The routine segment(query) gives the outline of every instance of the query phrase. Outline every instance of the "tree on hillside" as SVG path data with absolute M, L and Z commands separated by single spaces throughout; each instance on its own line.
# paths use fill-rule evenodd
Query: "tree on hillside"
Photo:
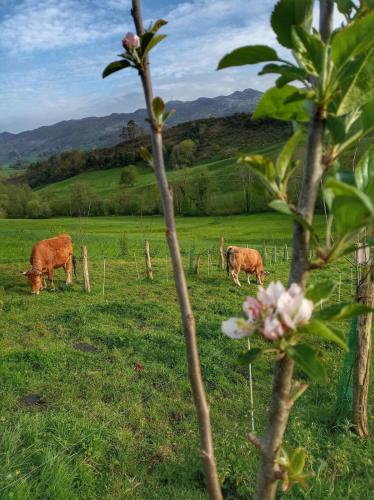
M 28 218 L 38 219 L 41 218 L 46 218 L 50 217 L 52 213 L 50 208 L 48 204 L 42 200 L 38 196 L 34 196 L 26 203 L 26 213 Z
M 196 143 L 191 139 L 185 139 L 178 144 L 173 147 L 172 152 L 172 164 L 174 168 L 181 168 L 186 167 L 192 165 L 195 159 L 197 148 Z
M 72 186 L 70 194 L 70 207 L 71 215 L 76 216 L 85 216 L 94 215 L 98 213 L 99 206 L 99 202 L 97 194 L 95 189 L 88 183 L 83 181 L 78 181 L 80 182 L 75 182 Z
M 123 140 L 125 142 L 133 140 L 140 137 L 144 135 L 144 130 L 132 119 L 127 122 L 126 126 L 122 127 L 122 130 L 120 136 Z
M 246 213 L 250 213 L 251 209 L 251 188 L 253 184 L 253 176 L 252 169 L 246 164 L 239 164 L 239 178 L 241 185 L 243 189 L 245 205 L 245 209 Z
M 199 215 L 207 215 L 208 211 L 209 196 L 211 187 L 211 181 L 208 173 L 204 171 L 199 174 L 195 180 L 193 184 L 193 190 L 191 196 L 196 206 Z
M 120 184 L 126 186 L 132 186 L 135 184 L 137 177 L 137 173 L 136 168 L 134 165 L 130 165 L 122 169 L 120 176 Z

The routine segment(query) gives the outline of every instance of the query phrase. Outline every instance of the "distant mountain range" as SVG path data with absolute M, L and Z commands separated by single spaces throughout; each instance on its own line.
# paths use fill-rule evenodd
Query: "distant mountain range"
M 114 113 L 108 116 L 100 117 L 91 117 L 65 121 L 16 134 L 5 132 L 0 133 L 0 163 L 14 163 L 18 161 L 35 159 L 72 149 L 81 149 L 86 150 L 113 146 L 121 141 L 120 134 L 122 129 L 129 120 L 134 120 L 141 128 L 146 128 L 145 118 L 146 114 L 146 109 L 139 109 L 131 113 Z M 167 109 L 175 108 L 176 112 L 168 123 L 168 127 L 181 123 L 197 119 L 226 116 L 241 112 L 252 112 L 262 93 L 252 89 L 247 89 L 243 91 L 237 91 L 227 96 L 220 96 L 212 98 L 199 98 L 193 101 L 169 101 L 166 105 Z

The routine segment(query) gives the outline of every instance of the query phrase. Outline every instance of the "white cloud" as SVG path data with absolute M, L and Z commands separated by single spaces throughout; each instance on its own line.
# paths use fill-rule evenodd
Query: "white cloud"
M 73 0 L 24 0 L 5 16 L 0 24 L 1 39 L 0 44 L 14 53 L 19 52 L 31 52 L 37 50 L 48 50 L 78 45 L 90 42 L 94 44 L 97 40 L 111 36 L 122 31 L 121 27 L 113 23 L 113 19 L 108 19 L 108 8 L 124 9 L 128 7 L 129 1 L 106 0 L 97 5 Z
M 8 64 L 6 71 L 0 71 L 0 129 L 15 131 L 64 119 L 131 111 L 144 106 L 144 101 L 136 72 L 127 70 L 102 81 L 101 73 L 106 64 L 115 59 L 121 48 L 121 39 L 125 31 L 131 30 L 130 0 L 20 0 L 13 2 L 6 0 L 6 16 L 0 11 L 0 48 L 3 69 Z M 270 26 L 270 13 L 276 0 L 193 0 L 180 2 L 173 7 L 163 0 L 144 0 L 145 25 L 161 16 L 170 22 L 162 29 L 168 36 L 151 54 L 151 68 L 156 93 L 167 99 L 191 100 L 201 96 L 224 95 L 250 87 L 263 91 L 271 85 L 274 79 L 271 75 L 257 77 L 261 65 L 215 71 L 218 61 L 228 52 L 239 46 L 250 44 L 268 44 L 276 48 L 280 55 L 288 57 L 286 50 L 278 45 Z M 5 0 L 0 0 L 1 8 Z

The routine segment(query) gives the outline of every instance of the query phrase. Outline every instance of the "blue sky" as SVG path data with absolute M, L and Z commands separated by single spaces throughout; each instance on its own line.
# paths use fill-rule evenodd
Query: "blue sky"
M 131 0 L 0 0 L 0 131 L 18 132 L 67 119 L 106 115 L 115 112 L 127 112 L 145 106 L 136 72 L 128 69 L 102 81 L 101 74 L 104 67 L 122 51 L 121 40 L 126 31 L 134 29 L 129 9 Z M 277 46 L 269 24 L 269 16 L 275 0 L 143 0 L 143 13 L 146 23 L 161 17 L 170 21 L 162 30 L 169 37 L 153 51 L 151 56 L 153 80 L 156 93 L 166 99 L 191 100 L 201 96 L 224 95 L 250 87 L 264 91 L 272 82 L 272 76 L 258 77 L 256 68 L 247 67 L 216 72 L 217 61 L 225 54 L 236 47 L 247 44 L 264 43 Z

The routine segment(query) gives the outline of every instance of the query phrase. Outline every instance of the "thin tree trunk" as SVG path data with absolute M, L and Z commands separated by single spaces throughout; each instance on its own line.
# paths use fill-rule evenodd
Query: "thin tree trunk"
M 196 339 L 196 327 L 188 292 L 176 230 L 172 193 L 169 187 L 165 171 L 161 133 L 156 130 L 155 119 L 152 107 L 153 94 L 148 60 L 144 68 L 140 73 L 149 117 L 152 125 L 151 130 L 152 150 L 155 172 L 162 198 L 166 225 L 166 234 L 172 261 L 177 293 L 182 317 L 187 352 L 188 368 L 192 391 L 198 417 L 200 433 L 200 446 L 208 492 L 211 499 L 223 499 L 217 473 L 210 420 L 210 412 L 202 379 L 198 349 Z M 141 36 L 144 32 L 140 7 L 140 0 L 132 0 L 132 14 L 138 35 Z
M 150 251 L 150 245 L 148 240 L 146 240 L 145 243 L 145 258 L 146 272 L 147 276 L 150 281 L 153 281 L 153 271 L 151 262 Z
M 82 268 L 83 270 L 84 287 L 84 291 L 88 293 L 91 291 L 89 276 L 88 265 L 88 257 L 87 248 L 85 245 L 81 245 Z
M 372 313 L 358 317 L 357 326 L 356 354 L 353 371 L 353 419 L 356 431 L 360 437 L 365 438 L 369 437 L 368 412 L 368 401 L 370 378 L 371 342 Z M 374 284 L 370 278 L 370 273 L 366 273 L 367 275 L 358 286 L 358 302 L 373 307 L 374 301 Z
M 261 442 L 262 459 L 257 483 L 256 500 L 274 500 L 276 493 L 277 483 L 279 476 L 275 462 L 283 441 L 283 437 L 287 426 L 290 409 L 292 376 L 294 363 L 289 357 L 285 356 L 276 363 L 268 422 L 265 438 Z M 306 160 L 303 172 L 302 184 L 297 208 L 305 220 L 312 223 L 320 182 L 323 172 L 322 158 L 323 152 L 323 142 L 325 109 L 315 106 L 313 110 L 309 128 Z M 295 220 L 294 226 L 292 259 L 289 280 L 289 285 L 296 283 L 304 288 L 309 265 L 308 261 L 310 237 L 310 232 Z M 331 18 L 332 12 L 330 0 L 320 0 L 320 29 L 324 39 L 328 38 L 331 28 L 332 22 Z

